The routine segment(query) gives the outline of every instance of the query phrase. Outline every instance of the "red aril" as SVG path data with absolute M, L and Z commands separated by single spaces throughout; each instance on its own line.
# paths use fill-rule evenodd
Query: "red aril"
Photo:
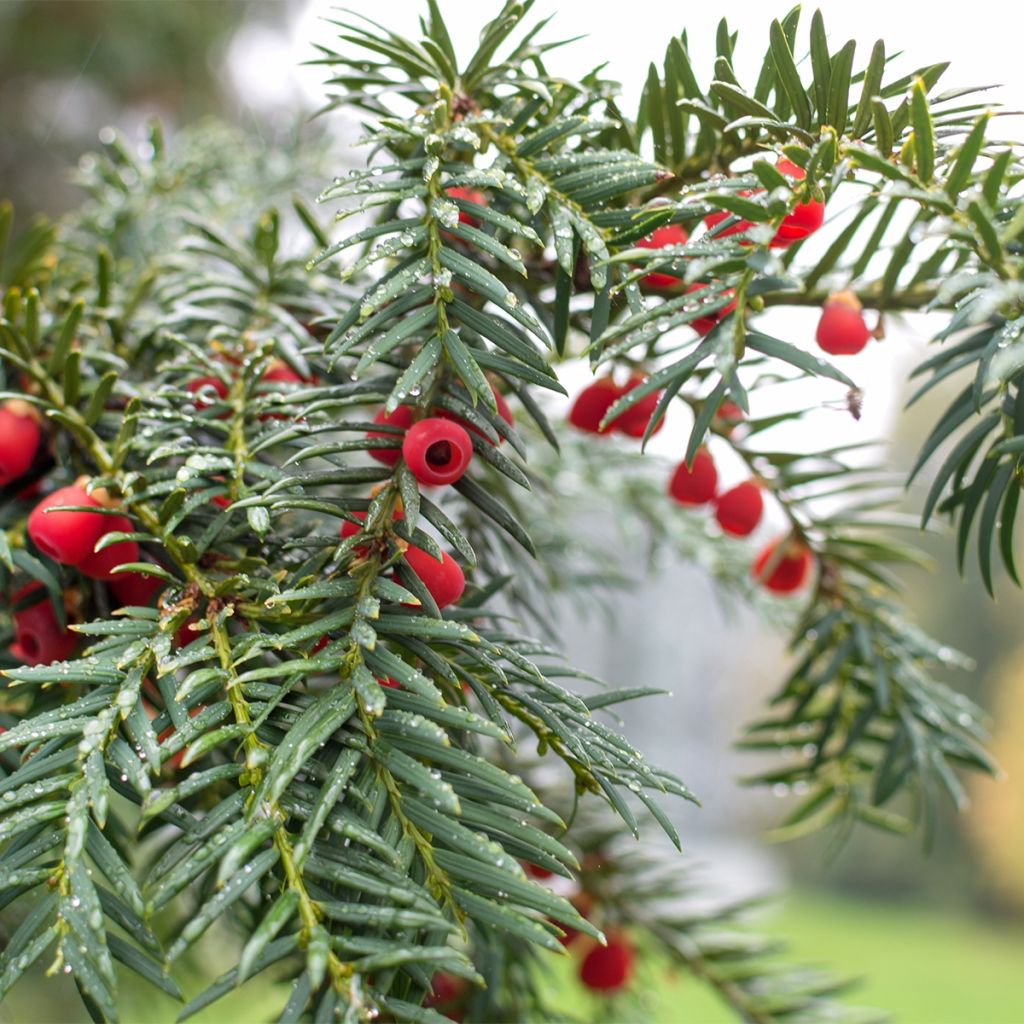
M 834 292 L 826 301 L 816 331 L 816 342 L 823 351 L 832 355 L 851 355 L 859 353 L 866 346 L 872 335 L 863 317 L 861 304 L 856 295 L 849 291 Z
M 34 544 L 46 556 L 61 564 L 76 565 L 93 553 L 97 541 L 109 528 L 108 516 L 98 512 L 72 510 L 48 511 L 59 506 L 82 506 L 98 509 L 104 507 L 78 483 L 58 489 L 42 499 L 28 516 L 27 531 Z
M 635 245 L 640 248 L 653 249 L 662 249 L 670 246 L 683 245 L 688 239 L 688 235 L 685 229 L 679 224 L 668 224 L 656 229 L 649 235 L 639 240 Z M 666 290 L 680 287 L 683 283 L 680 277 L 653 270 L 640 279 L 641 286 L 659 290 Z
M 692 465 L 688 467 L 685 461 L 679 464 L 670 480 L 668 492 L 675 501 L 686 506 L 698 506 L 710 502 L 715 496 L 717 485 L 717 470 L 713 458 L 706 449 L 702 448 L 695 454 Z
M 737 537 L 745 537 L 754 531 L 761 520 L 764 506 L 762 488 L 756 481 L 748 480 L 730 489 L 719 495 L 716 502 L 715 517 L 723 531 Z
M 374 416 L 374 423 L 389 427 L 395 428 L 403 433 L 412 425 L 414 411 L 411 406 L 402 405 L 397 407 L 392 413 L 388 414 L 382 409 Z M 395 466 L 402 457 L 400 443 L 392 447 L 372 448 L 368 450 L 369 455 L 379 462 L 389 466 Z M 403 435 L 395 431 L 377 431 L 371 430 L 366 433 L 366 438 L 385 438 L 393 442 L 400 442 Z
M 752 566 L 752 576 L 769 591 L 778 594 L 791 594 L 803 587 L 810 575 L 814 564 L 814 557 L 811 551 L 801 540 L 782 538 L 771 542 L 758 554 Z
M 473 451 L 472 442 L 466 430 L 455 422 L 438 417 L 428 417 L 413 424 L 407 431 L 402 444 L 402 456 L 407 466 L 420 484 L 437 486 L 455 483 L 464 475 L 472 459 Z

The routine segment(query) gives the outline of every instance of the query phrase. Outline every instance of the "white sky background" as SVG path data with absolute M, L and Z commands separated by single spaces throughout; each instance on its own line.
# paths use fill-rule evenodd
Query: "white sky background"
M 586 37 L 550 56 L 549 69 L 572 78 L 607 60 L 604 75 L 623 83 L 626 110 L 634 110 L 650 60 L 660 61 L 669 36 L 687 28 L 698 79 L 705 84 L 712 76 L 715 30 L 722 16 L 740 33 L 735 63 L 741 81 L 752 83 L 767 45 L 769 21 L 786 13 L 791 4 L 724 0 L 710 6 L 642 4 L 632 8 L 595 0 L 538 0 L 531 15 L 539 17 L 558 11 L 544 34 L 558 39 L 586 33 Z M 1018 19 L 1004 2 L 974 0 L 968 16 L 946 17 L 938 7 L 888 0 L 827 0 L 805 5 L 798 36 L 797 60 L 804 55 L 811 12 L 820 5 L 833 52 L 849 38 L 857 40 L 857 68 L 864 64 L 877 37 L 885 38 L 888 52 L 904 51 L 896 66 L 900 74 L 942 60 L 953 61 L 937 90 L 985 84 L 1004 86 L 987 94 L 1010 110 L 1024 108 L 1024 62 L 1020 59 Z M 934 327 L 927 317 L 916 315 L 887 319 L 887 341 L 839 364 L 864 389 L 864 416 L 858 424 L 837 408 L 827 408 L 774 442 L 814 448 L 889 435 L 909 369 L 917 360 Z M 322 68 L 300 66 L 310 55 L 310 39 L 330 39 L 335 29 L 320 19 L 337 15 L 339 5 L 323 0 L 311 0 L 290 25 L 287 39 L 265 27 L 243 28 L 231 49 L 231 71 L 242 92 L 259 106 L 287 105 L 301 94 L 313 105 L 322 100 Z M 440 0 L 459 56 L 471 54 L 482 20 L 501 6 L 498 1 Z M 404 34 L 416 35 L 418 16 L 427 9 L 423 0 L 390 0 L 386 3 L 353 0 L 345 6 Z M 776 310 L 760 319 L 759 327 L 815 352 L 813 336 L 818 314 L 814 309 Z M 842 403 L 844 388 L 812 381 L 798 396 L 779 396 L 788 404 Z M 677 457 L 689 425 L 678 411 L 650 448 Z M 998 117 L 990 130 L 990 138 L 1024 137 L 1024 116 Z M 571 393 L 587 380 L 587 369 L 568 366 L 564 378 Z M 844 204 L 837 196 L 828 212 L 834 216 Z M 755 415 L 776 411 L 763 405 L 753 407 Z

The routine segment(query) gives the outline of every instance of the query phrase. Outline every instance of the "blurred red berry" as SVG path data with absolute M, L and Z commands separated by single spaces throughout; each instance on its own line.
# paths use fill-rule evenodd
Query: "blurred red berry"
M 752 576 L 769 591 L 779 594 L 790 594 L 800 589 L 807 581 L 814 565 L 814 556 L 807 546 L 800 541 L 784 538 L 770 542 L 756 557 L 752 566 Z
M 312 374 L 307 378 L 303 377 L 284 361 L 274 359 L 262 377 L 262 381 L 269 383 L 302 384 L 318 384 L 318 378 Z
M 600 992 L 614 992 L 628 985 L 634 973 L 635 959 L 633 946 L 625 936 L 610 936 L 606 946 L 596 946 L 590 950 L 580 965 L 579 976 L 582 983 L 589 989 Z
M 526 874 L 530 877 L 537 880 L 546 880 L 553 877 L 553 872 L 546 868 L 539 866 L 527 861 L 523 861 L 522 866 Z
M 67 660 L 72 654 L 78 642 L 78 636 L 60 625 L 53 607 L 42 585 L 34 580 L 21 588 L 12 596 L 12 606 L 24 605 L 12 611 L 15 639 L 10 648 L 12 654 L 29 665 L 40 665 Z
M 467 984 L 465 980 L 456 976 L 442 972 L 434 973 L 431 983 L 431 988 L 424 999 L 423 1005 L 441 1013 L 449 1019 L 455 1021 L 461 1021 L 460 1004 L 467 990 Z
M 690 325 L 700 336 L 704 337 L 720 322 L 736 310 L 736 302 L 734 298 L 729 304 L 724 307 L 692 321 Z M 701 292 L 709 287 L 702 282 L 693 282 L 687 288 L 687 293 Z M 734 294 L 733 289 L 728 289 L 721 293 L 721 296 L 729 296 Z M 710 296 L 700 296 L 701 299 L 708 299 Z
M 18 400 L 9 400 L 0 406 L 0 487 L 4 487 L 22 477 L 32 465 L 42 437 L 40 425 L 28 403 Z
M 715 230 L 722 222 L 735 215 L 725 210 L 718 210 L 706 216 L 703 221 L 709 232 L 714 231 L 714 241 L 744 232 L 753 227 L 753 223 L 747 220 L 739 219 L 734 223 L 720 230 Z M 742 190 L 735 193 L 740 197 L 748 197 L 755 194 L 755 190 Z
M 98 552 L 90 554 L 78 564 L 77 568 L 85 575 L 91 578 L 101 580 L 112 580 L 114 576 L 113 570 L 122 564 L 139 561 L 140 550 L 136 542 L 130 539 L 112 544 Z M 123 516 L 106 516 L 104 535 L 111 532 L 133 532 L 133 525 L 131 520 Z
M 448 197 L 454 200 L 458 200 L 484 207 L 488 205 L 486 197 L 484 193 L 474 188 L 462 186 L 454 186 L 445 190 Z M 482 222 L 478 217 L 460 209 L 459 214 L 459 222 L 475 227 L 480 227 Z
M 616 384 L 610 376 L 600 378 L 584 388 L 578 393 L 570 409 L 568 417 L 569 423 L 578 429 L 586 432 L 603 434 L 611 432 L 612 428 L 610 423 L 601 429 L 601 421 L 614 402 L 624 393 L 624 389 Z
M 714 416 L 715 423 L 725 433 L 729 433 L 745 419 L 744 411 L 735 403 L 730 401 L 725 401 L 719 407 Z
M 647 395 L 612 421 L 610 428 L 634 438 L 642 437 L 663 393 L 659 390 Z M 647 378 L 640 373 L 632 377 L 623 390 L 624 395 L 643 383 Z M 663 414 L 652 432 L 652 436 L 662 429 L 665 421 Z
M 717 497 L 715 516 L 723 531 L 734 536 L 743 537 L 747 536 L 755 530 L 761 520 L 764 506 L 762 488 L 758 483 L 748 480 L 726 491 Z
M 685 460 L 678 465 L 670 481 L 668 490 L 671 497 L 680 504 L 687 506 L 696 506 L 708 503 L 715 497 L 717 485 L 717 469 L 710 453 L 706 449 L 700 448 L 694 457 L 692 466 L 688 467 Z
M 871 332 L 864 320 L 861 303 L 851 291 L 834 292 L 826 301 L 816 330 L 816 340 L 819 347 L 824 351 L 832 355 L 853 355 L 862 351 L 872 336 Z
M 204 376 L 187 382 L 185 388 L 196 396 L 194 402 L 197 409 L 207 408 L 214 404 L 212 396 L 215 394 L 218 399 L 223 400 L 227 398 L 229 390 L 227 384 L 217 376 Z
M 782 221 L 770 245 L 775 248 L 784 248 L 807 237 L 821 227 L 824 219 L 825 206 L 823 202 L 812 199 L 796 206 Z M 780 159 L 776 164 L 776 169 L 785 175 L 799 181 L 806 177 L 806 171 L 787 159 Z
M 104 507 L 78 483 L 60 488 L 44 498 L 34 507 L 28 518 L 27 525 L 28 534 L 38 549 L 46 556 L 62 564 L 76 565 L 92 554 L 96 543 L 109 528 L 108 517 L 102 513 L 76 510 L 47 511 L 58 506 L 85 506 L 98 509 Z
M 402 405 L 397 407 L 394 412 L 388 414 L 382 409 L 374 416 L 374 423 L 395 428 L 403 432 L 407 431 L 412 424 L 414 411 L 411 406 Z M 373 448 L 367 450 L 371 457 L 388 466 L 395 466 L 402 457 L 400 445 L 395 447 Z M 393 442 L 400 442 L 402 438 L 398 432 L 378 431 L 371 430 L 366 433 L 366 438 L 385 438 Z
M 685 244 L 688 239 L 688 235 L 685 229 L 679 224 L 668 224 L 656 229 L 649 235 L 635 243 L 637 247 L 651 249 L 660 249 L 672 246 Z M 640 285 L 646 287 L 658 290 L 666 290 L 680 287 L 683 283 L 680 277 L 656 271 L 653 271 L 640 279 Z
M 772 248 L 784 248 L 806 237 L 821 227 L 824 217 L 824 203 L 817 200 L 810 200 L 799 204 L 785 216 L 770 243 Z M 806 171 L 787 159 L 779 159 L 775 168 L 781 173 L 796 180 L 804 180 Z M 753 226 L 751 221 L 739 220 L 714 235 L 716 239 L 747 231 Z M 717 211 L 704 218 L 705 224 L 711 231 L 732 215 L 727 211 Z M 763 189 L 743 190 L 736 193 L 741 198 L 763 193 Z
M 419 483 L 426 485 L 447 485 L 458 481 L 465 473 L 472 459 L 473 451 L 472 442 L 466 430 L 454 422 L 438 417 L 428 417 L 413 424 L 406 433 L 402 446 L 402 456 L 406 464 Z
M 444 551 L 440 562 L 426 551 L 411 545 L 405 552 L 405 559 L 411 569 L 421 581 L 440 610 L 458 601 L 465 589 L 465 579 L 461 566 Z

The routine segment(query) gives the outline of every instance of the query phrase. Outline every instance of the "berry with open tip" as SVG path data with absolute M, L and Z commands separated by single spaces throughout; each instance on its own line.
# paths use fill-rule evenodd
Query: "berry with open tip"
M 415 423 L 407 430 L 402 446 L 402 456 L 406 464 L 419 483 L 434 486 L 447 485 L 457 482 L 465 473 L 472 459 L 473 451 L 472 442 L 466 430 L 455 422 L 438 417 L 428 417 Z

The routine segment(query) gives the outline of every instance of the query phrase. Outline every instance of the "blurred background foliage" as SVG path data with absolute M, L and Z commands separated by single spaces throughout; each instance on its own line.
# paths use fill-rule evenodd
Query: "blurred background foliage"
M 908 578 L 908 599 L 923 627 L 974 658 L 978 670 L 956 684 L 993 714 L 993 752 L 1006 777 L 975 783 L 972 809 L 961 818 L 947 812 L 926 858 L 915 845 L 865 828 L 837 852 L 820 836 L 765 852 L 757 837 L 769 823 L 759 800 L 735 786 L 735 776 L 755 771 L 752 757 L 728 752 L 728 743 L 781 676 L 780 642 L 752 618 L 719 604 L 706 577 L 680 559 L 660 559 L 646 595 L 682 594 L 672 608 L 699 650 L 665 655 L 675 667 L 675 714 L 660 703 L 649 719 L 630 722 L 657 761 L 671 750 L 682 773 L 705 799 L 706 811 L 686 813 L 679 822 L 686 845 L 708 861 L 719 887 L 744 895 L 789 882 L 793 891 L 774 914 L 773 929 L 792 943 L 794 957 L 832 963 L 867 978 L 857 1002 L 887 1008 L 900 1022 L 1024 1022 L 1024 992 L 1018 978 L 1024 950 L 1024 655 L 1020 637 L 1024 598 L 1006 579 L 999 579 L 995 604 L 986 599 L 977 578 L 958 579 L 949 537 L 933 537 L 934 571 Z M 258 42 L 274 35 L 284 38 L 306 9 L 302 0 L 0 0 L 0 195 L 13 199 L 19 225 L 34 215 L 58 216 L 81 198 L 68 173 L 107 125 L 136 140 L 146 118 L 160 116 L 169 132 L 206 115 L 220 116 L 252 133 L 257 149 L 286 133 L 287 145 L 300 145 L 324 126 L 294 128 L 301 110 L 283 111 L 300 91 L 279 67 L 256 68 L 267 77 L 258 102 L 242 86 L 245 61 L 259 65 Z M 571 654 L 583 667 L 620 678 L 631 666 L 630 633 L 641 627 L 661 634 L 645 644 L 668 649 L 678 634 L 629 593 L 613 599 L 613 616 L 578 625 Z M 727 1020 L 695 985 L 661 975 L 651 979 L 651 1020 Z M 954 379 L 893 423 L 891 460 L 906 470 L 936 414 L 962 384 Z M 65 1020 L 61 981 L 26 988 L 0 1010 L 0 1021 Z M 926 319 L 891 326 L 886 372 L 904 381 L 929 336 Z M 138 990 L 126 1009 L 126 1020 L 172 1020 L 176 1011 L 165 997 Z M 210 1019 L 258 1020 L 258 988 L 212 1010 Z M 726 745 L 714 766 L 719 783 L 703 787 L 709 734 Z M 213 937 L 197 958 L 207 969 L 223 937 Z M 579 1016 L 588 1015 L 582 994 L 573 992 Z M 730 699 L 717 699 L 707 689 L 720 683 Z M 723 12 L 742 21 L 739 2 Z M 565 603 L 560 610 L 567 619 L 579 611 Z M 907 386 L 895 390 L 900 403 L 911 393 Z

